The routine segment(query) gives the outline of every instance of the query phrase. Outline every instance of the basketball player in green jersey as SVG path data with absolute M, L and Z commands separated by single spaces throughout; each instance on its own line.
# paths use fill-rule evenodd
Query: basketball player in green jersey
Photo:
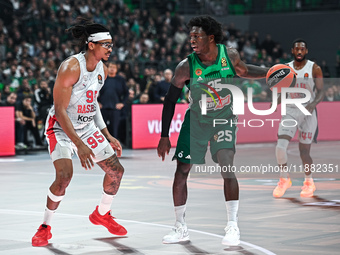
M 174 114 L 175 105 L 185 84 L 190 90 L 191 102 L 182 125 L 174 157 L 178 161 L 173 184 L 173 196 L 176 218 L 175 227 L 169 234 L 163 237 L 163 243 L 176 243 L 189 240 L 188 230 L 184 220 L 187 196 L 187 177 L 193 164 L 205 164 L 205 156 L 209 141 L 211 154 L 214 161 L 224 169 L 233 166 L 236 138 L 236 125 L 213 125 L 213 119 L 226 119 L 238 122 L 232 112 L 232 105 L 233 95 L 224 85 L 229 84 L 234 76 L 249 78 L 265 78 L 268 69 L 246 64 L 241 60 L 238 51 L 220 44 L 223 38 L 222 27 L 216 20 L 208 16 L 199 16 L 191 19 L 188 24 L 190 31 L 190 43 L 194 52 L 178 64 L 168 92 L 165 98 L 162 116 L 162 131 L 157 150 L 159 156 L 164 160 L 165 154 L 169 153 L 171 146 L 169 139 L 169 132 L 170 124 Z M 223 245 L 240 245 L 240 234 L 237 224 L 237 216 L 239 200 L 239 188 L 235 173 L 224 171 L 222 175 L 224 182 L 224 192 L 227 210 L 228 222 L 225 229 L 226 234 L 222 241 Z M 204 107 L 206 114 L 200 114 Z M 202 94 L 207 100 L 202 100 Z

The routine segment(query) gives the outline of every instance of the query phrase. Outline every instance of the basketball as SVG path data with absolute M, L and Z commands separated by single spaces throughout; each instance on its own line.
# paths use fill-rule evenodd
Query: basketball
M 272 66 L 267 73 L 266 78 L 266 82 L 270 89 L 273 90 L 273 88 L 277 88 L 277 92 L 281 94 L 281 88 L 288 87 L 294 87 L 295 85 L 296 78 L 296 74 L 294 70 L 290 67 L 286 65 L 282 64 L 277 64 L 273 66 Z

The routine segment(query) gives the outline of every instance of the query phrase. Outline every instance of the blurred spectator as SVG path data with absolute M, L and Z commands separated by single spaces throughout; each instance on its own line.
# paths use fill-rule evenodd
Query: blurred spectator
M 282 57 L 283 53 L 283 49 L 282 49 L 280 44 L 278 42 L 273 49 L 272 56 L 274 59 L 274 60 L 276 59 L 280 59 Z
M 276 46 L 276 44 L 272 39 L 270 34 L 267 34 L 265 39 L 262 43 L 261 45 L 261 49 L 265 49 L 267 54 L 271 55 L 275 46 Z
M 18 104 L 18 106 L 16 110 L 16 115 L 17 119 L 24 128 L 24 143 L 27 147 L 29 145 L 28 140 L 28 130 L 30 130 L 33 136 L 35 141 L 35 146 L 33 147 L 38 147 L 43 146 L 39 133 L 39 131 L 36 122 L 36 116 L 32 106 L 32 100 L 30 96 L 25 96 L 22 101 Z
M 140 85 L 137 83 L 136 82 L 134 78 L 129 78 L 126 84 L 128 88 L 128 89 L 133 91 L 134 97 L 139 97 L 140 93 L 141 93 L 140 89 Z
M 128 98 L 129 94 L 125 79 L 117 74 L 117 64 L 110 62 L 108 65 L 108 75 L 102 88 L 99 95 L 98 100 L 101 106 L 101 111 L 104 120 L 110 133 L 116 138 L 121 140 L 122 137 L 118 137 L 118 131 L 121 120 L 126 117 L 123 108 Z
M 245 80 L 242 84 L 242 88 L 241 88 L 245 96 L 245 101 L 247 101 L 248 88 L 252 88 L 252 94 L 253 102 L 260 102 L 264 95 L 260 93 L 262 92 L 262 87 L 261 85 L 258 81 L 251 79 L 247 80 Z
M 166 69 L 164 72 L 164 79 L 158 82 L 154 90 L 154 97 L 155 103 L 163 103 L 164 101 L 165 96 L 171 84 L 171 80 L 173 75 L 173 73 L 170 69 Z
M 158 73 L 153 76 L 152 82 L 148 89 L 145 93 L 149 94 L 148 95 L 148 103 L 158 103 L 158 101 L 155 97 L 155 92 L 157 88 L 158 83 L 161 82 L 162 78 L 162 76 Z
M 49 109 L 50 109 L 53 104 L 53 97 L 51 92 L 51 88 L 48 85 L 47 81 L 45 80 L 41 80 L 39 84 L 39 88 L 34 91 L 34 96 L 35 102 L 37 105 L 38 115 L 37 119 L 42 121 L 43 125 L 45 124 Z
M 142 93 L 139 98 L 139 99 L 133 101 L 133 104 L 148 104 L 149 102 L 149 95 L 146 93 Z
M 22 101 L 24 97 L 33 97 L 33 91 L 29 83 L 27 78 L 24 78 L 21 85 L 17 91 L 18 101 Z
M 245 45 L 243 47 L 242 52 L 244 52 L 244 54 L 246 62 L 250 63 L 252 58 L 256 53 L 256 49 L 255 46 L 251 45 L 250 41 L 248 39 L 245 43 Z
M 332 87 L 334 91 L 334 95 L 335 101 L 340 101 L 340 84 L 336 85 L 333 85 Z
M 333 87 L 328 87 L 325 93 L 325 97 L 324 97 L 323 101 L 327 101 L 330 102 L 335 101 L 335 98 L 334 91 Z
M 188 35 L 187 33 L 181 25 L 175 33 L 174 36 L 174 42 L 181 47 L 182 47 L 187 40 L 188 39 Z
M 7 85 L 4 85 L 1 98 L 1 101 L 6 101 L 6 98 L 12 93 L 10 89 L 10 85 L 9 84 L 5 84 Z
M 226 45 L 227 47 L 231 48 L 238 49 L 238 43 L 234 35 L 231 35 L 229 39 L 227 40 Z
M 19 87 L 20 85 L 19 80 L 20 74 L 17 70 L 17 66 L 13 64 L 13 65 L 9 66 L 11 67 L 3 71 L 3 74 L 5 78 L 5 82 L 6 84 L 10 84 L 10 90 L 12 91 L 16 91 Z
M 328 66 L 326 61 L 324 60 L 322 60 L 321 63 L 320 68 L 322 69 L 323 77 L 325 78 L 329 78 L 331 77 L 330 70 Z
M 289 57 L 288 53 L 284 52 L 282 55 L 281 59 L 280 57 L 280 62 L 281 64 L 285 64 L 291 61 L 290 57 Z
M 34 78 L 34 73 L 32 69 L 28 69 L 27 72 L 27 78 L 30 85 L 32 88 L 36 83 L 37 85 L 37 81 L 35 77 Z

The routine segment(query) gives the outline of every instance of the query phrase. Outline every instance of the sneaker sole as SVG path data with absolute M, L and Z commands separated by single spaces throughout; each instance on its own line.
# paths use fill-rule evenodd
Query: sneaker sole
M 236 241 L 238 242 L 234 242 L 222 241 L 222 245 L 233 246 L 238 246 L 240 244 L 240 240 Z
M 165 244 L 174 244 L 184 242 L 190 241 L 190 237 L 188 236 L 180 240 L 176 241 L 167 241 L 163 240 L 162 243 Z
M 47 240 L 45 244 L 45 242 L 43 243 L 36 244 L 32 242 L 32 246 L 34 247 L 38 247 L 47 246 L 48 245 L 48 241 Z
M 314 192 L 311 194 L 301 194 L 300 192 L 300 197 L 313 197 L 314 196 Z

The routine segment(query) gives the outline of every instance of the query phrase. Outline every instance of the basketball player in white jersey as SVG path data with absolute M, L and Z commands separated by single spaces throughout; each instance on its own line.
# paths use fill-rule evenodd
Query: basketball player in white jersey
M 292 67 L 297 74 L 297 78 L 295 87 L 309 90 L 311 94 L 311 99 L 309 103 L 305 104 L 305 107 L 312 115 L 304 115 L 301 110 L 294 105 L 287 105 L 287 114 L 282 116 L 282 120 L 285 120 L 285 126 L 280 125 L 278 132 L 278 139 L 276 149 L 276 153 L 277 163 L 281 166 L 280 179 L 277 186 L 273 192 L 273 197 L 279 197 L 283 196 L 285 192 L 292 184 L 292 183 L 287 170 L 287 148 L 290 141 L 295 135 L 296 131 L 299 130 L 299 146 L 300 156 L 303 164 L 305 175 L 305 179 L 300 196 L 303 197 L 311 197 L 316 189 L 312 176 L 311 168 L 313 167 L 313 161 L 310 155 L 311 144 L 316 137 L 317 125 L 316 105 L 323 100 L 324 95 L 323 86 L 323 74 L 321 68 L 315 63 L 305 58 L 308 52 L 307 43 L 302 39 L 297 39 L 293 42 L 292 49 L 292 54 L 295 59 L 287 64 Z M 287 96 L 290 98 L 300 98 L 306 95 L 299 93 L 291 93 Z M 289 119 L 295 121 L 289 121 Z
M 65 60 L 59 68 L 54 87 L 54 104 L 49 113 L 46 123 L 45 133 L 49 146 L 49 150 L 56 172 L 56 176 L 54 181 L 47 191 L 47 202 L 43 222 L 32 239 L 32 246 L 46 246 L 52 236 L 50 223 L 53 215 L 65 195 L 65 191 L 71 180 L 73 173 L 72 156 L 75 151 L 78 156 L 82 166 L 87 170 L 94 166 L 94 161 L 105 171 L 102 196 L 99 204 L 89 218 L 94 225 L 102 225 L 107 228 L 110 233 L 117 235 L 125 235 L 127 232 L 125 228 L 114 221 L 110 209 L 114 197 L 117 193 L 124 170 L 117 157 L 121 156 L 122 148 L 118 140 L 110 135 L 103 120 L 97 101 L 97 96 L 107 76 L 107 68 L 101 60 L 108 60 L 113 48 L 112 38 L 107 28 L 99 24 L 87 23 L 83 25 L 76 25 L 68 29 L 79 42 L 80 49 L 85 46 L 86 51 L 72 56 Z

